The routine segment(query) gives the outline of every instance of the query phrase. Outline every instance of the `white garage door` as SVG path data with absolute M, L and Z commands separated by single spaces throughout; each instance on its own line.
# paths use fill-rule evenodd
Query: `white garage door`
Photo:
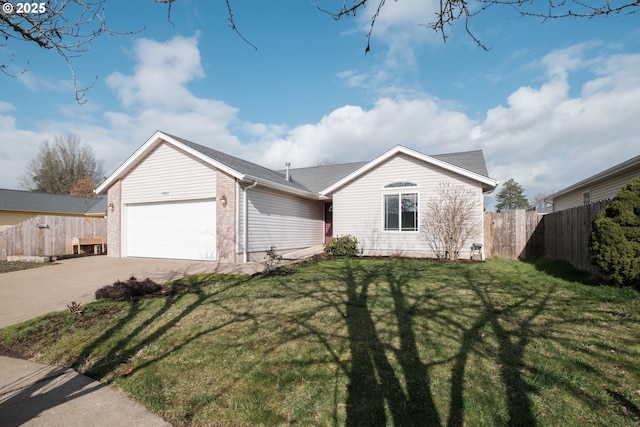
M 185 259 L 200 260 L 216 260 L 216 237 L 215 200 L 210 200 L 186 201 L 167 203 L 137 204 L 127 205 L 126 210 L 125 252 L 127 256 L 138 257 Z

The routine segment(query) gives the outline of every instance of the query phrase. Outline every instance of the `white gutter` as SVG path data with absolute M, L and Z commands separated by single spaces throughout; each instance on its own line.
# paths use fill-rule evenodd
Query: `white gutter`
M 316 200 L 321 200 L 322 198 L 320 194 L 311 192 L 307 190 L 303 190 L 295 188 L 263 179 L 250 175 L 243 175 L 242 181 L 243 180 L 258 182 L 262 186 L 301 196 L 309 199 Z
M 243 203 L 244 207 L 243 216 L 243 261 L 244 263 L 248 262 L 248 202 L 247 191 L 257 186 L 259 182 L 255 181 L 250 185 L 244 188 L 243 193 Z

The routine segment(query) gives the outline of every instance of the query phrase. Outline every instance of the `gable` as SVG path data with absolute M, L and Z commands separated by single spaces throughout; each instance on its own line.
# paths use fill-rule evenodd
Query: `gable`
M 177 200 L 215 197 L 216 189 L 216 171 L 214 167 L 198 158 L 167 143 L 163 142 L 159 144 L 138 162 L 122 179 L 122 199 L 123 203 L 136 202 L 145 202 L 163 200 Z
M 407 154 L 399 153 L 361 174 L 340 188 L 335 192 L 346 191 L 369 191 L 380 192 L 390 184 L 401 182 L 410 182 L 415 184 L 418 190 L 432 189 L 437 187 L 442 182 L 460 183 L 480 188 L 480 183 L 449 170 L 432 164 L 425 163 Z
M 325 195 L 331 194 L 344 186 L 348 185 L 364 176 L 368 176 L 370 172 L 394 158 L 404 159 L 407 165 L 411 164 L 415 166 L 419 169 L 423 168 L 427 170 L 437 170 L 441 175 L 456 176 L 460 179 L 465 179 L 473 181 L 482 186 L 483 192 L 489 192 L 494 190 L 498 182 L 478 172 L 486 171 L 484 164 L 484 158 L 480 154 L 479 161 L 478 156 L 474 156 L 475 167 L 477 171 L 470 170 L 449 162 L 440 159 L 433 156 L 428 156 L 406 148 L 407 147 L 398 146 L 387 152 L 356 170 L 352 173 L 320 192 L 320 194 Z M 452 161 L 453 156 L 457 156 L 457 161 L 461 161 L 465 158 L 470 158 L 471 156 L 463 156 L 467 153 L 455 153 L 448 155 L 440 155 L 440 157 L 445 157 Z M 406 174 L 403 170 L 398 170 L 399 175 Z M 400 180 L 405 179 L 398 176 Z
M 265 186 L 316 199 L 318 195 L 311 192 L 300 184 L 286 180 L 284 175 L 278 172 L 195 143 L 158 131 L 150 138 L 106 179 L 96 190 L 96 194 L 104 194 L 120 179 L 129 174 L 159 145 L 165 144 L 173 147 L 179 151 L 188 154 L 191 158 L 196 159 L 238 180 L 250 183 L 255 182 Z

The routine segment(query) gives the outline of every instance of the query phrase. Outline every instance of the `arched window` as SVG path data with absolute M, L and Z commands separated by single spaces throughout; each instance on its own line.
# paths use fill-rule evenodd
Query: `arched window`
M 417 183 L 409 181 L 396 181 L 398 182 L 394 182 L 384 185 L 383 189 L 384 188 L 395 188 L 412 187 L 416 187 Z

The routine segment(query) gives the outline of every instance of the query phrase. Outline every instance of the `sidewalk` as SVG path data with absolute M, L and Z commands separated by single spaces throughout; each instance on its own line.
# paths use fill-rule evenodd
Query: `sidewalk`
M 0 427 L 25 426 L 110 426 L 171 426 L 161 418 L 150 413 L 145 407 L 116 390 L 67 368 L 43 365 L 24 360 L 0 356 Z M 160 283 L 198 273 L 213 272 L 252 274 L 264 268 L 260 263 L 232 264 L 220 264 L 208 262 L 130 258 L 121 259 L 99 256 L 58 261 L 55 265 L 0 274 L 0 328 L 32 318 L 52 311 L 65 310 L 71 301 L 86 303 L 94 300 L 95 290 L 105 285 L 134 276 L 141 278 L 149 277 Z
M 67 368 L 43 365 L 20 359 L 0 356 L 0 427 L 26 426 L 105 427 L 109 426 L 136 427 L 170 426 L 170 424 L 118 391 Z M 161 283 L 192 274 L 208 272 L 251 274 L 262 271 L 264 267 L 261 263 L 254 262 L 242 264 L 220 264 L 194 261 L 162 260 L 127 258 L 91 257 L 62 261 L 56 265 L 28 270 L 0 274 L 0 328 L 52 311 L 66 309 L 66 304 L 74 300 L 83 303 L 92 301 L 96 289 L 119 279 L 125 280 L 132 275 L 141 278 L 149 277 Z M 288 253 L 283 256 L 284 263 L 297 262 L 322 251 L 321 246 Z
M 82 375 L 71 369 L 59 367 L 42 365 L 28 361 L 0 356 L 0 425 L 5 427 L 22 426 L 63 426 L 67 427 L 84 426 L 106 427 L 117 426 L 129 427 L 138 426 L 171 426 L 166 421 L 150 412 L 140 404 L 128 398 L 116 390 Z

